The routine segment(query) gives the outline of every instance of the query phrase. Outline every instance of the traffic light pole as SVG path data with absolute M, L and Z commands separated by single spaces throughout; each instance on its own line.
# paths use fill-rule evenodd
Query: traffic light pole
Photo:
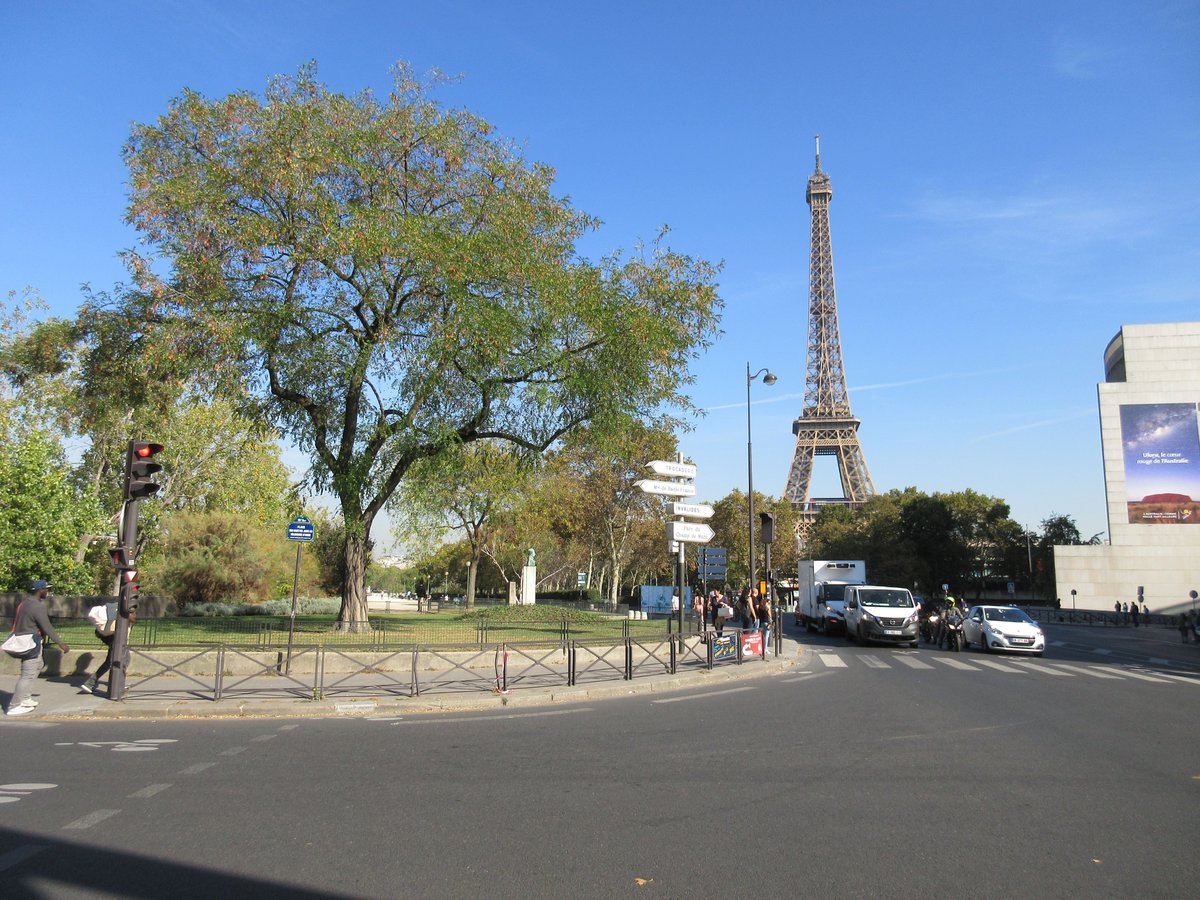
M 122 700 L 125 692 L 126 672 L 128 652 L 128 637 L 130 629 L 129 613 L 136 606 L 131 595 L 133 588 L 122 572 L 118 572 L 118 617 L 111 650 L 112 654 L 108 691 L 110 700 Z M 125 501 L 122 513 L 122 520 L 119 535 L 119 547 L 125 550 L 131 560 L 136 546 L 138 513 L 138 499 Z

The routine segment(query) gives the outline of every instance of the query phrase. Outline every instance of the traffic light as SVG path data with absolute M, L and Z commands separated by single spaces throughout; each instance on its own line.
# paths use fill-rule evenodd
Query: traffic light
M 771 544 L 774 540 L 774 536 L 775 517 L 773 512 L 760 512 L 761 537 L 764 544 Z
M 164 450 L 163 445 L 144 441 L 130 441 L 126 452 L 123 497 L 125 501 L 138 500 L 151 496 L 159 490 L 160 486 L 152 477 L 163 469 L 161 465 L 152 461 L 152 457 Z
M 119 547 L 110 551 L 111 558 L 120 578 L 119 602 L 119 611 L 122 616 L 127 616 L 133 610 L 137 608 L 138 602 L 138 573 L 136 564 L 129 550 L 123 547 Z

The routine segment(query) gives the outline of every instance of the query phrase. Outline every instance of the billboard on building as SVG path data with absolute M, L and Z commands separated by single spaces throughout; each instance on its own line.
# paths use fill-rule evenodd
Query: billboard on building
M 1200 404 L 1193 403 L 1121 404 L 1120 415 L 1129 523 L 1140 524 L 1200 524 Z

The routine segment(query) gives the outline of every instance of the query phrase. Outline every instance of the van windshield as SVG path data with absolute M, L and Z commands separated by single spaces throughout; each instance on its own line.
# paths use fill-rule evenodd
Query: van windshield
M 820 599 L 827 601 L 843 601 L 845 598 L 845 593 L 846 585 L 842 584 L 822 584 L 820 590 L 819 595 Z
M 908 591 L 901 589 L 872 589 L 868 590 L 860 590 L 858 594 L 860 603 L 865 606 L 900 608 L 912 608 L 914 603 Z

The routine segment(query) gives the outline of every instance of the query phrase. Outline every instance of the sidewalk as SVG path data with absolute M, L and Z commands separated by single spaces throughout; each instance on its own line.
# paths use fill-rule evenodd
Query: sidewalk
M 507 694 L 479 690 L 422 694 L 416 697 L 371 693 L 354 694 L 355 678 L 350 678 L 338 687 L 343 696 L 318 700 L 281 695 L 281 679 L 262 675 L 239 682 L 238 695 L 215 700 L 177 695 L 190 685 L 185 678 L 162 676 L 154 679 L 144 693 L 130 692 L 123 702 L 108 701 L 105 684 L 96 695 L 80 691 L 83 676 L 40 676 L 32 692 L 40 704 L 35 712 L 17 717 L 0 716 L 0 727 L 10 723 L 66 719 L 273 718 L 395 715 L 433 712 L 528 707 L 658 693 L 720 685 L 778 674 L 794 667 L 806 651 L 798 642 L 785 635 L 781 657 L 717 665 L 712 671 L 695 667 L 676 674 L 640 676 L 628 681 L 617 678 L 569 686 L 564 684 L 515 687 Z M 7 709 L 15 679 L 12 675 L 0 689 L 0 700 Z M 154 695 L 170 691 L 177 694 L 168 698 Z

